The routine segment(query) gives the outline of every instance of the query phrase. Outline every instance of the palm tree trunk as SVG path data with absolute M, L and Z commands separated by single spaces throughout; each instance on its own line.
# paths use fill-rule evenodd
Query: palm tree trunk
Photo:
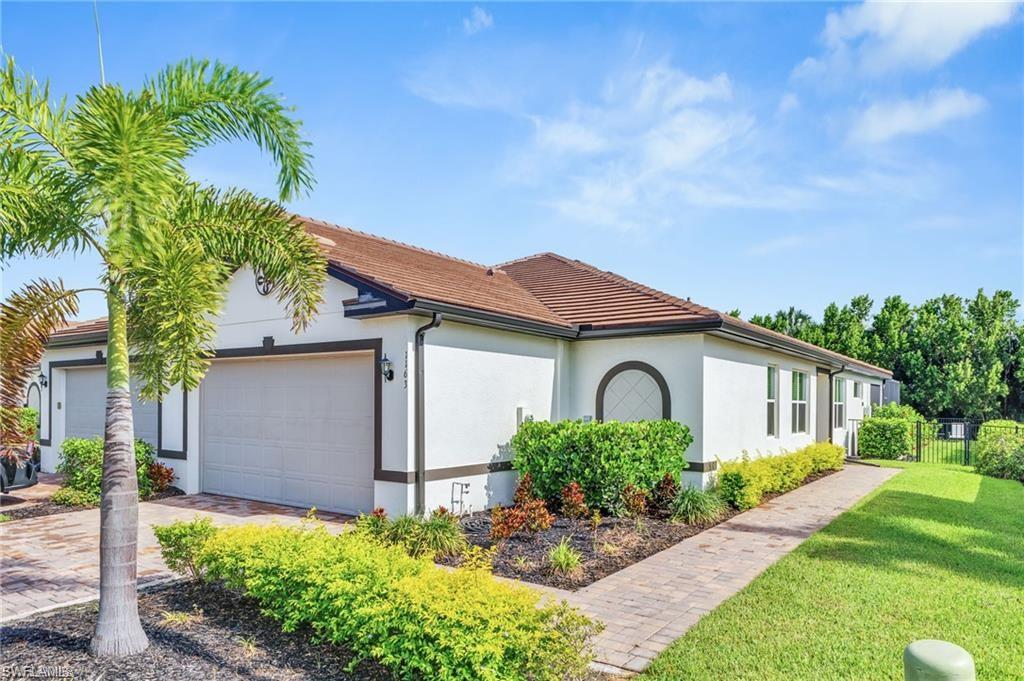
M 106 418 L 102 480 L 100 546 L 100 610 L 90 649 L 96 657 L 121 657 L 141 652 L 149 645 L 139 619 L 137 592 L 138 486 L 135 460 L 125 305 L 118 285 L 110 283 L 107 296 L 109 326 L 108 339 Z

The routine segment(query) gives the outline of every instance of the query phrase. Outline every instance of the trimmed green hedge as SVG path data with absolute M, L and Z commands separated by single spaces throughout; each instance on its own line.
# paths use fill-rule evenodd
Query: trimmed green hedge
M 976 442 L 972 450 L 975 460 L 975 468 L 978 473 L 1000 478 L 1014 479 L 1024 482 L 1024 425 L 1010 420 L 992 420 L 982 424 L 978 431 Z
M 862 457 L 885 459 L 894 459 L 911 454 L 914 446 L 915 423 L 903 418 L 890 418 L 873 416 L 863 421 L 858 431 L 858 452 Z
M 828 443 L 817 443 L 789 454 L 764 457 L 752 460 L 745 458 L 739 461 L 724 462 L 720 465 L 718 479 L 718 494 L 726 502 L 738 509 L 745 510 L 757 506 L 766 494 L 786 492 L 797 487 L 813 474 L 842 468 L 845 452 L 843 447 Z
M 498 580 L 483 570 L 444 570 L 423 559 L 412 558 L 399 546 L 384 546 L 359 531 L 333 536 L 322 527 L 292 528 L 248 525 L 221 529 L 206 541 L 197 562 L 209 579 L 218 579 L 256 599 L 266 614 L 280 621 L 285 632 L 309 625 L 318 638 L 346 646 L 358 655 L 374 658 L 402 678 L 499 681 L 583 679 L 590 660 L 589 639 L 600 628 L 568 605 L 542 601 L 539 592 Z
M 99 503 L 101 487 L 104 442 L 102 437 L 88 438 L 69 438 L 64 441 L 61 447 L 57 472 L 64 475 L 63 486 L 81 493 L 80 501 L 88 497 L 94 505 Z M 147 498 L 152 492 L 152 486 L 149 476 L 149 465 L 155 461 L 155 451 L 152 445 L 138 438 L 135 442 L 135 454 L 140 498 Z
M 562 489 L 574 481 L 581 486 L 588 506 L 609 511 L 616 509 L 622 489 L 631 484 L 645 491 L 651 492 L 665 474 L 677 475 L 686 468 L 685 452 L 693 439 L 688 427 L 673 421 L 665 420 L 630 422 L 589 422 L 567 420 L 558 422 L 535 421 L 523 423 L 511 442 L 514 453 L 513 466 L 519 473 L 532 475 L 536 495 L 548 502 L 556 502 Z

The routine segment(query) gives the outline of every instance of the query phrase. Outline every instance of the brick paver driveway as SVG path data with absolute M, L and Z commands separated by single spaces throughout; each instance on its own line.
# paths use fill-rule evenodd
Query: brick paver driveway
M 34 612 L 97 598 L 99 579 L 99 509 L 81 511 L 0 523 L 0 621 L 23 617 Z M 278 522 L 288 524 L 300 523 L 306 512 L 302 509 L 204 494 L 139 503 L 139 526 L 138 570 L 140 586 L 161 581 L 173 576 L 164 565 L 151 527 L 201 515 L 211 516 L 217 525 Z M 343 515 L 322 513 L 318 517 L 339 528 L 349 518 Z
M 804 486 L 727 521 L 575 592 L 544 588 L 607 624 L 595 644 L 597 662 L 611 671 L 639 671 L 706 614 L 752 581 L 756 576 L 900 470 L 849 464 L 844 470 Z

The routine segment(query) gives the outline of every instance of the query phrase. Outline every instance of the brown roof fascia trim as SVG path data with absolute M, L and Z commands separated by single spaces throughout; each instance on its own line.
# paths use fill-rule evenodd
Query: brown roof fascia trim
M 47 342 L 46 347 L 49 348 L 68 347 L 99 344 L 107 342 L 107 333 L 106 330 L 79 334 L 70 334 L 53 337 Z

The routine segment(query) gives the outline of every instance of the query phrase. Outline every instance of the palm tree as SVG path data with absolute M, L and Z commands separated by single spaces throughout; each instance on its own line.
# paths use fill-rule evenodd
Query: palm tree
M 135 92 L 110 84 L 91 87 L 71 104 L 51 101 L 48 84 L 41 85 L 30 75 L 21 76 L 10 58 L 0 75 L 0 264 L 20 255 L 49 255 L 92 249 L 104 266 L 98 291 L 105 296 L 108 314 L 106 423 L 102 481 L 100 561 L 100 610 L 90 650 L 97 656 L 122 656 L 139 652 L 149 645 L 137 613 L 136 558 L 138 514 L 129 372 L 134 371 L 141 381 L 143 398 L 157 400 L 176 384 L 195 390 L 208 367 L 215 334 L 214 317 L 220 307 L 229 278 L 241 266 L 251 266 L 276 284 L 277 297 L 291 316 L 296 332 L 306 328 L 321 302 L 326 266 L 315 241 L 279 204 L 241 190 L 221 190 L 201 186 L 188 177 L 183 162 L 197 150 L 220 141 L 248 140 L 272 157 L 277 167 L 280 201 L 288 200 L 312 187 L 310 159 L 297 119 L 269 90 L 270 80 L 217 63 L 189 60 L 168 67 Z M 20 347 L 12 366 L 0 372 L 2 404 L 12 406 L 27 364 L 38 360 L 49 332 L 75 313 L 80 290 L 70 290 L 57 280 L 31 283 L 0 310 L 0 351 Z

